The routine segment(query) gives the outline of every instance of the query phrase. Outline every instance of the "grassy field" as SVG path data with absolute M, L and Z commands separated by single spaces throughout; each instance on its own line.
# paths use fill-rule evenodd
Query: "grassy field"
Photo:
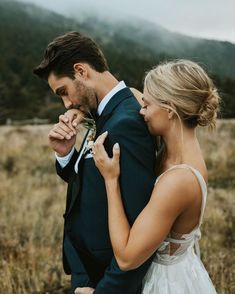
M 61 258 L 61 248 L 63 221 L 62 215 L 64 210 L 66 185 L 56 176 L 54 168 L 54 155 L 48 146 L 47 136 L 50 126 L 23 126 L 19 127 L 4 126 L 0 128 L 0 256 L 0 293 L 8 294 L 16 293 L 20 294 L 29 293 L 69 293 L 69 278 L 63 273 Z M 219 294 L 235 294 L 235 195 L 235 120 L 228 121 L 219 121 L 217 132 L 212 135 L 203 129 L 199 131 L 199 137 L 209 170 L 209 190 L 208 201 L 202 228 L 203 234 L 200 244 L 203 261 Z

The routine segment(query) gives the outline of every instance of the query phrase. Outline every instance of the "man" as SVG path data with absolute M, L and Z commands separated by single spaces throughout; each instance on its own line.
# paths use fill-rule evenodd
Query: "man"
M 131 225 L 149 200 L 155 179 L 154 169 L 155 157 L 155 146 L 153 138 L 149 135 L 147 128 L 139 113 L 140 105 L 124 82 L 120 82 L 110 73 L 104 56 L 93 40 L 76 32 L 71 32 L 58 37 L 48 45 L 42 63 L 33 71 L 36 75 L 47 80 L 52 90 L 61 97 L 66 108 L 79 108 L 82 114 L 86 115 L 91 112 L 94 116 L 98 115 L 96 130 L 96 137 L 108 129 L 109 135 L 105 143 L 106 150 L 111 155 L 113 146 L 117 141 L 120 145 L 122 151 L 121 158 L 121 176 L 120 180 L 124 204 L 130 224 Z M 49 134 L 49 141 L 57 156 L 56 166 L 58 175 L 68 183 L 66 210 L 64 216 L 65 222 L 64 227 L 63 260 L 65 272 L 71 275 L 71 282 L 72 294 L 77 287 L 79 287 L 78 293 L 92 293 L 101 294 L 136 294 L 141 292 L 141 282 L 150 264 L 150 260 L 137 269 L 127 272 L 120 270 L 114 257 L 108 231 L 107 200 L 103 179 L 95 165 L 91 154 L 85 152 L 87 143 L 85 138 L 80 150 L 76 151 L 74 147 L 76 137 L 72 129 L 61 120 L 52 129 Z

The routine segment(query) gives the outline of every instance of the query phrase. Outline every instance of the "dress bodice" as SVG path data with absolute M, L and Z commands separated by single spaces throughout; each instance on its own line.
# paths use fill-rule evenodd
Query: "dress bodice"
M 170 170 L 178 168 L 183 168 L 190 169 L 196 177 L 200 185 L 202 194 L 202 198 L 201 211 L 198 225 L 189 233 L 185 234 L 181 234 L 171 231 L 165 239 L 161 244 L 157 251 L 155 256 L 154 261 L 158 263 L 167 265 L 176 263 L 183 259 L 188 252 L 192 252 L 195 248 L 196 253 L 199 257 L 200 254 L 198 242 L 201 237 L 200 227 L 202 223 L 205 206 L 206 202 L 207 194 L 207 186 L 205 181 L 203 177 L 200 172 L 189 165 L 183 164 L 179 164 L 181 165 L 176 165 L 172 167 L 160 175 L 157 179 L 155 185 L 163 175 Z

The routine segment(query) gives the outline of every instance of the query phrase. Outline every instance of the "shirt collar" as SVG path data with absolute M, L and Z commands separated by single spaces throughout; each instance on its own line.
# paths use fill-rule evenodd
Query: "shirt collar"
M 126 85 L 124 81 L 120 81 L 110 92 L 106 94 L 106 95 L 101 101 L 98 106 L 97 112 L 99 116 L 100 115 L 103 111 L 105 107 L 111 98 L 118 92 L 124 88 L 126 88 Z

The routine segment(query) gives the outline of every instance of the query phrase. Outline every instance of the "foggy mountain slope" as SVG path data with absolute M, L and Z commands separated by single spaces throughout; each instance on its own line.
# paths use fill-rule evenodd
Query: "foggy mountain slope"
M 145 72 L 163 60 L 175 58 L 190 58 L 204 64 L 214 76 L 217 84 L 222 90 L 224 101 L 226 108 L 225 117 L 235 117 L 235 77 L 234 66 L 235 46 L 230 43 L 197 39 L 173 33 L 159 26 L 137 19 L 125 20 L 107 19 L 87 14 L 82 18 L 74 19 L 66 17 L 31 4 L 26 4 L 11 0 L 0 0 L 0 17 L 1 21 L 0 28 L 0 122 L 4 122 L 7 118 L 22 119 L 37 116 L 42 118 L 49 117 L 53 122 L 63 110 L 58 98 L 53 96 L 47 85 L 32 74 L 32 70 L 41 60 L 45 47 L 54 37 L 67 31 L 76 30 L 87 34 L 95 39 L 101 47 L 106 56 L 112 72 L 117 78 L 125 80 L 127 85 L 141 89 Z

